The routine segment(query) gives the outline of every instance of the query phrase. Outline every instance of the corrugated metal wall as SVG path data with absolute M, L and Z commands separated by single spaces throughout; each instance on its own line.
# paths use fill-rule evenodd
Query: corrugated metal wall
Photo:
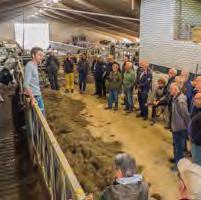
M 141 41 L 140 58 L 148 59 L 150 63 L 161 66 L 170 67 L 175 67 L 179 69 L 186 68 L 193 72 L 194 72 L 197 64 L 201 64 L 201 44 L 195 44 L 190 41 L 184 41 L 174 40 L 175 34 L 174 30 L 175 28 L 176 15 L 176 0 L 142 0 L 141 9 L 141 16 L 140 35 Z M 183 10 L 183 14 L 187 17 L 189 16 L 192 20 L 197 17 L 201 18 L 201 13 L 194 15 L 194 11 L 195 7 L 200 7 L 201 11 L 201 2 L 196 0 L 188 0 L 188 4 L 184 5 L 189 8 Z

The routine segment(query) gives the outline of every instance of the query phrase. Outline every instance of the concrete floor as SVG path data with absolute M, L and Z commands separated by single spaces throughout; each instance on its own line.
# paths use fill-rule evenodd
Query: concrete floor
M 136 158 L 138 165 L 142 166 L 143 170 L 143 174 L 145 178 L 151 185 L 150 190 L 150 194 L 159 194 L 163 200 L 178 200 L 177 174 L 170 171 L 171 166 L 168 162 L 168 158 L 172 157 L 172 144 L 171 133 L 165 129 L 163 124 L 159 123 L 154 126 L 150 126 L 150 121 L 145 122 L 142 120 L 135 117 L 136 113 L 128 115 L 124 113 L 122 105 L 117 112 L 113 111 L 109 111 L 104 109 L 106 105 L 106 100 L 98 99 L 96 97 L 89 94 L 87 95 L 81 95 L 77 93 L 76 94 L 69 96 L 73 99 L 79 100 L 86 104 L 86 108 L 81 112 L 86 113 L 91 117 L 86 117 L 86 120 L 90 122 L 87 128 L 93 136 L 97 137 L 101 137 L 104 141 L 120 141 L 122 144 L 122 150 L 129 153 Z

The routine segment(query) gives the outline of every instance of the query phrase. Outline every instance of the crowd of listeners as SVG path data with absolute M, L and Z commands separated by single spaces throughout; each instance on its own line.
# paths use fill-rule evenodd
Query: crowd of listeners
M 152 105 L 152 123 L 156 123 L 157 111 L 160 107 L 165 107 L 168 114 L 166 128 L 171 130 L 173 138 L 173 159 L 170 161 L 174 163 L 172 171 L 179 171 L 180 187 L 181 199 L 197 200 L 201 199 L 201 76 L 196 76 L 192 79 L 187 71 L 183 70 L 179 73 L 173 68 L 168 70 L 168 77 L 167 81 L 162 75 L 157 81 L 157 87 L 153 88 L 153 73 L 149 66 L 149 63 L 145 60 L 141 60 L 138 66 L 133 66 L 133 63 L 129 60 L 129 56 L 125 56 L 123 66 L 121 66 L 110 56 L 105 63 L 103 58 L 99 57 L 94 60 L 91 67 L 86 54 L 82 54 L 77 65 L 77 71 L 79 75 L 79 88 L 80 94 L 84 94 L 86 91 L 87 78 L 91 69 L 93 74 L 95 83 L 95 94 L 100 98 L 108 95 L 108 104 L 105 109 L 110 110 L 114 109 L 116 112 L 119 108 L 119 94 L 124 94 L 123 104 L 125 112 L 131 115 L 134 111 L 134 102 L 133 95 L 135 90 L 137 94 L 137 101 L 139 105 L 139 112 L 136 116 L 146 121 L 149 116 L 149 105 Z M 123 199 L 128 199 L 143 200 L 148 199 L 148 186 L 144 182 L 142 176 L 136 174 L 136 165 L 135 160 L 126 154 L 120 154 L 115 158 L 116 174 L 116 178 L 113 184 L 103 192 L 101 200 Z M 25 79 L 24 86 L 31 99 L 36 99 L 40 107 L 44 110 L 39 84 L 37 66 L 42 58 L 42 51 L 39 47 L 31 50 L 32 60 L 25 67 Z M 70 53 L 68 53 L 63 64 L 66 80 L 66 88 L 65 93 L 74 92 L 74 62 Z M 47 64 L 47 70 L 52 68 L 54 72 L 58 72 L 58 62 L 49 56 Z M 57 75 L 48 71 L 50 82 L 57 81 Z M 59 89 L 58 84 L 51 83 L 52 89 Z M 149 97 L 152 92 L 154 95 L 153 100 L 149 103 Z M 188 149 L 187 141 L 190 141 L 190 149 Z M 55 64 L 55 68 L 51 66 Z

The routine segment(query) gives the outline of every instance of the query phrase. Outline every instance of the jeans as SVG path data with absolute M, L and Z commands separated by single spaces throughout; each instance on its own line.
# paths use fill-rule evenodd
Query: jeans
M 140 109 L 140 110 L 142 116 L 147 118 L 148 116 L 148 107 L 147 103 L 148 97 L 148 92 L 143 92 L 139 91 L 138 94 L 138 98 Z
M 48 71 L 48 75 L 51 87 L 52 90 L 59 90 L 58 80 L 57 75 L 57 71 Z
M 191 149 L 192 153 L 192 156 L 193 162 L 199 165 L 201 165 L 201 146 L 196 145 L 192 143 L 192 151 Z
M 109 90 L 108 105 L 108 106 L 111 110 L 112 108 L 113 103 L 115 103 L 115 106 L 117 109 L 118 105 L 118 90 L 116 89 L 112 89 L 110 90 Z
M 86 88 L 87 77 L 86 74 L 80 73 L 79 74 L 79 88 L 81 92 L 85 92 Z
M 131 111 L 133 110 L 133 89 L 131 88 L 126 88 L 124 89 L 125 99 L 125 104 L 127 109 Z
M 174 157 L 176 164 L 180 161 L 179 160 L 183 158 L 184 156 L 185 149 L 187 140 L 187 131 L 185 131 L 187 130 L 179 131 L 171 133 L 173 134 L 173 147 Z
M 36 96 L 34 97 L 37 102 L 40 109 L 44 116 L 45 116 L 45 109 L 43 100 L 42 96 Z

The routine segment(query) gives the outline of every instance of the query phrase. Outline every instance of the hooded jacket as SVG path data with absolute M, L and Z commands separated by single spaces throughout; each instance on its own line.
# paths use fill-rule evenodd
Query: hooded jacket
M 135 175 L 132 177 L 126 177 L 119 179 L 118 179 L 114 182 L 116 183 L 106 188 L 101 197 L 100 200 L 148 200 L 148 186 L 143 180 L 142 176 L 140 175 Z
M 188 109 L 187 103 L 187 99 L 185 95 L 183 93 L 179 93 L 176 97 L 173 98 L 172 103 L 172 116 L 171 127 L 173 132 L 176 132 L 186 130 L 188 129 L 188 125 L 190 120 Z

